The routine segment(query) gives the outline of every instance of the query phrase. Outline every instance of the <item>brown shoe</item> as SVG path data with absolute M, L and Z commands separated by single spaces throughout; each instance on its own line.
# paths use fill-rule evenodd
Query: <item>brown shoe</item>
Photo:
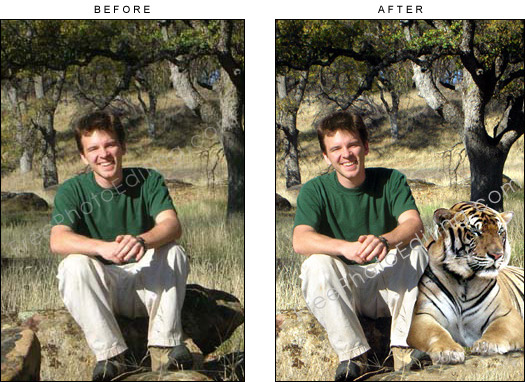
M 193 358 L 185 345 L 181 344 L 173 347 L 157 347 L 153 346 L 149 348 L 151 360 L 151 368 L 155 373 L 156 371 L 163 372 L 170 370 L 191 370 L 193 363 Z

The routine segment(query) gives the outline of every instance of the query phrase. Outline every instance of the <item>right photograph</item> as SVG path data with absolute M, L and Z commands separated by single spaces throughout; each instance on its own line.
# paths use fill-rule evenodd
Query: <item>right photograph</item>
M 524 313 L 524 59 L 523 22 L 519 20 L 293 20 L 276 20 L 275 136 L 276 153 L 276 380 L 523 380 Z

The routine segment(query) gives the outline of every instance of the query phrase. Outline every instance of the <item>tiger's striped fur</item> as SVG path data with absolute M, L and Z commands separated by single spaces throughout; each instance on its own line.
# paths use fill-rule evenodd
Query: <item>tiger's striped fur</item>
M 510 245 L 507 238 L 507 224 L 512 218 L 513 212 L 500 213 L 480 203 L 462 202 L 456 204 L 449 209 L 437 209 L 434 214 L 434 220 L 436 227 L 435 237 L 427 243 L 429 258 L 429 264 L 419 284 L 419 292 L 408 340 L 409 345 L 429 354 L 434 363 L 464 363 L 464 346 L 472 347 L 472 353 L 484 355 L 509 352 L 524 347 L 523 313 L 524 309 L 524 272 L 522 268 L 507 266 L 510 258 Z

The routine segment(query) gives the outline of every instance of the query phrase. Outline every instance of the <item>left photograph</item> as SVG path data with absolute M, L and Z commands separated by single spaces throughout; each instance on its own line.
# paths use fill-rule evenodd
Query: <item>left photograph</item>
M 2 380 L 69 380 L 73 381 L 148 380 L 244 380 L 244 195 L 245 191 L 244 144 L 244 20 L 2 20 L 1 25 L 1 197 L 1 239 Z

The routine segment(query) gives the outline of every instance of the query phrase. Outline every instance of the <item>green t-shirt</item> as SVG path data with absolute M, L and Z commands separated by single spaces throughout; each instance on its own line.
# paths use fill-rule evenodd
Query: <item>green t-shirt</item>
M 413 209 L 417 210 L 416 204 L 404 175 L 397 170 L 382 168 L 365 168 L 366 174 L 364 183 L 358 187 L 349 189 L 341 185 L 338 180 L 335 172 L 319 176 L 309 181 L 302 187 L 298 197 L 294 226 L 301 225 L 309 225 L 319 233 L 334 238 L 349 241 L 356 241 L 360 235 L 372 234 L 378 236 L 391 231 L 399 224 L 397 220 L 403 212 Z
M 50 225 L 65 225 L 71 227 L 75 233 L 92 238 L 108 241 L 114 241 L 117 235 L 129 234 L 138 236 L 154 227 L 156 215 L 165 210 L 175 209 L 162 175 L 152 169 L 136 168 L 123 168 L 123 181 L 119 186 L 112 188 L 103 188 L 96 183 L 93 172 L 73 177 L 60 186 L 55 197 L 54 206 Z

